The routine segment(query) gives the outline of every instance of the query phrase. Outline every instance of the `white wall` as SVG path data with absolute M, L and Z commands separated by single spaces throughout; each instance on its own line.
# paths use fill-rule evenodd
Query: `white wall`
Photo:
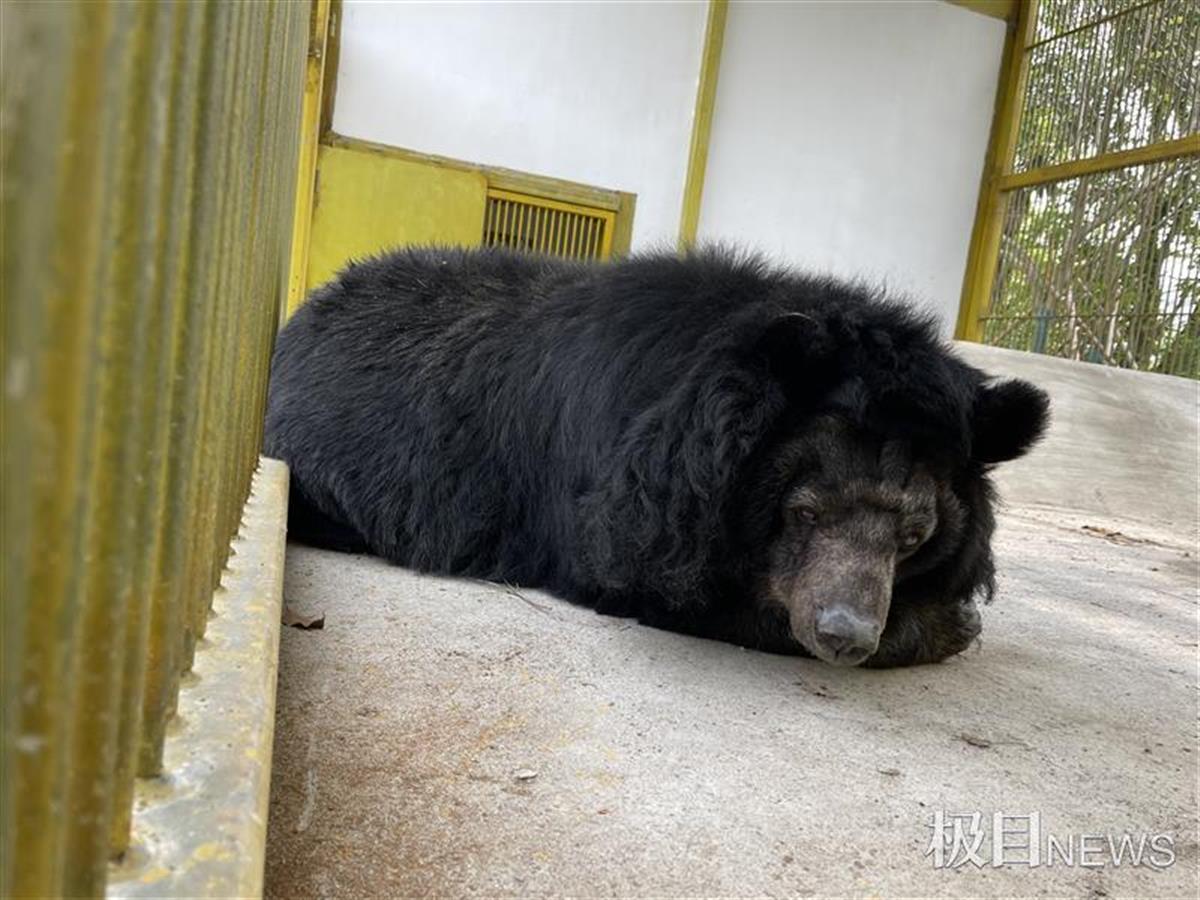
M 950 332 L 955 320 L 1005 32 L 1002 22 L 935 0 L 814 0 L 766 3 L 737 0 L 730 4 L 700 224 L 700 238 L 733 240 L 795 264 L 850 276 L 865 275 L 931 302 Z M 637 193 L 633 246 L 675 245 L 707 8 L 704 2 L 366 2 L 346 0 L 333 129 L 346 136 Z
M 992 111 L 1004 36 L 1004 23 L 936 0 L 880 2 L 730 3 L 700 222 L 701 239 L 727 239 L 757 247 L 783 260 L 842 275 L 864 275 L 932 302 L 949 334 L 955 321 Z
M 349 2 L 344 5 L 334 127 L 339 134 L 441 155 L 637 193 L 633 246 L 676 241 L 706 12 L 704 3 L 449 3 Z

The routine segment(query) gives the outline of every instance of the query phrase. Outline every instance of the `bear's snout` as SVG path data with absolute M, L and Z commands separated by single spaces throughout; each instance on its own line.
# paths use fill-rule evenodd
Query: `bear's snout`
M 843 606 L 834 606 L 820 610 L 815 625 L 815 637 L 819 653 L 826 661 L 839 665 L 852 666 L 864 662 L 877 648 L 881 632 L 879 624 L 863 618 Z

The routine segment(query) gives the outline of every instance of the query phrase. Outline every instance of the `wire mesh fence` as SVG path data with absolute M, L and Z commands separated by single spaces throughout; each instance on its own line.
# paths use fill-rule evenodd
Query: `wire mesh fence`
M 1151 5 L 1158 0 L 1043 0 L 1039 5 L 1037 21 L 1035 25 L 1034 38 L 1037 43 L 1091 26 L 1139 7 Z
M 1184 137 L 1200 130 L 1200 5 L 1194 0 L 1158 0 L 1146 4 L 1045 1 L 1039 5 L 1039 22 L 1054 22 L 1070 11 L 1091 7 L 1109 12 L 1093 24 L 1069 27 L 1064 33 L 1037 42 L 1028 50 L 1028 73 L 1014 171 L 1023 171 Z
M 988 314 L 983 317 L 985 343 L 1142 370 L 1200 378 L 1200 157 L 1185 158 L 1123 169 L 1011 192 L 1002 233 L 1000 261 Z
M 984 343 L 1116 366 L 1200 378 L 1200 3 L 1188 0 L 1040 0 L 1031 6 L 1037 21 L 1020 49 L 1024 75 L 1014 153 L 998 188 L 1003 211 L 995 276 L 977 324 Z

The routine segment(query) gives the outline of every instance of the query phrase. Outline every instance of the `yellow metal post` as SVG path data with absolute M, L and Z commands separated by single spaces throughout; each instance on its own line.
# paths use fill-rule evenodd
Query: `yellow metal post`
M 1 194 L 4 239 L 0 244 L 3 302 L 3 504 L 3 590 L 0 607 L 3 624 L 3 777 L 0 783 L 0 896 L 56 896 L 64 894 L 64 852 L 71 708 L 75 696 L 70 678 L 73 653 L 79 641 L 81 548 L 84 539 L 82 482 L 94 419 L 89 374 L 98 301 L 92 284 L 103 246 L 100 224 L 101 143 L 105 132 L 106 46 L 113 29 L 113 8 L 96 4 L 2 4 L 0 10 L 6 89 L 0 94 L 6 138 L 3 165 L 4 183 L 22 187 Z M 58 64 L 44 67 L 29 46 Z
M 709 4 L 693 121 L 679 232 L 680 249 L 685 249 L 695 242 L 698 229 L 721 56 L 728 9 L 728 0 L 709 0 Z
M 173 301 L 182 307 L 181 331 L 175 335 L 176 375 L 171 391 L 164 516 L 171 523 L 155 548 L 146 674 L 142 697 L 143 724 L 139 740 L 138 773 L 144 776 L 159 775 L 162 743 L 182 666 L 184 610 L 192 593 L 209 589 L 211 585 L 198 579 L 191 562 L 205 543 L 197 533 L 199 506 L 197 499 L 203 449 L 200 430 L 206 399 L 205 389 L 216 337 L 213 286 L 216 276 L 224 198 L 204 185 L 225 184 L 225 142 L 220 137 L 227 104 L 228 67 L 220 62 L 229 58 L 235 39 L 231 9 L 225 3 L 205 6 L 202 20 L 192 24 L 192 42 L 200 49 L 196 81 L 189 83 L 194 111 L 186 120 L 180 139 L 195 142 L 191 160 L 182 177 L 194 203 L 188 214 L 192 226 L 184 258 L 185 269 Z
M 110 848 L 123 846 L 121 830 L 128 820 L 118 805 L 131 802 L 134 766 L 128 750 L 134 746 L 139 722 L 144 655 L 141 637 L 148 610 L 144 576 L 147 558 L 137 538 L 151 498 L 152 480 L 146 476 L 162 395 L 156 378 L 164 343 L 159 333 L 167 311 L 159 299 L 160 275 L 168 259 L 162 251 L 164 183 L 171 155 L 156 143 L 166 131 L 172 71 L 180 68 L 174 45 L 186 7 L 138 5 L 119 8 L 113 32 L 123 48 L 123 65 L 109 67 L 111 97 L 124 97 L 119 118 L 110 124 L 111 175 L 103 181 L 104 231 L 115 236 L 99 268 L 95 288 L 101 299 L 94 367 L 96 426 L 87 455 L 85 564 L 81 571 L 83 640 L 75 650 L 72 680 L 76 690 L 73 713 L 66 846 L 65 894 L 92 895 L 103 887 Z
M 146 445 L 142 456 L 141 491 L 135 520 L 149 531 L 150 550 L 139 555 L 133 577 L 134 608 L 126 626 L 122 702 L 110 846 L 113 853 L 123 853 L 128 843 L 133 789 L 143 722 L 143 694 L 151 664 L 150 641 L 159 550 L 169 523 L 167 510 L 169 441 L 176 400 L 174 392 L 159 389 L 181 366 L 180 334 L 186 320 L 180 295 L 187 278 L 185 249 L 190 231 L 193 192 L 188 180 L 195 158 L 193 145 L 200 63 L 208 35 L 203 6 L 188 4 L 163 23 L 170 29 L 163 37 L 155 78 L 171 101 L 156 105 L 157 114 L 148 123 L 152 134 L 174 129 L 185 139 L 165 145 L 159 179 L 147 198 L 157 208 L 146 220 L 154 225 L 153 242 L 163 258 L 145 270 L 151 277 L 142 284 L 154 308 L 147 322 L 145 340 L 155 345 L 147 362 L 146 397 L 141 409 Z
M 311 230 L 323 104 L 323 90 L 326 80 L 327 50 L 327 38 L 330 25 L 331 0 L 314 0 L 311 12 L 308 50 L 305 67 L 305 80 L 301 122 L 297 183 L 297 192 L 292 231 L 292 251 L 289 272 L 287 300 L 285 314 L 289 315 L 299 307 L 305 297 L 309 245 Z
M 1179 138 L 1122 151 L 1115 151 L 1091 157 L 999 176 L 995 181 L 998 191 L 1007 192 L 1034 185 L 1047 185 L 1062 181 L 1101 173 L 1128 167 L 1166 161 L 1200 153 L 1200 134 L 1193 134 Z
M 999 179 L 1011 172 L 1015 153 L 1028 68 L 1027 46 L 1031 43 L 1036 25 L 1037 0 L 1023 0 L 1019 4 L 1016 21 L 1009 29 L 1004 50 L 990 140 L 985 162 L 972 237 L 969 248 L 956 334 L 959 339 L 978 341 L 982 336 L 980 318 L 985 312 L 999 256 L 1005 208 L 1005 196 L 999 187 Z

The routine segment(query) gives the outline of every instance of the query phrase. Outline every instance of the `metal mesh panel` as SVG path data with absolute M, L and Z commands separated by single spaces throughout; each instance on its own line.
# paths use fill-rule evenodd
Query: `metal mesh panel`
M 1002 238 L 1001 261 L 994 285 L 989 314 L 983 317 L 984 341 L 989 344 L 1138 369 L 1200 378 L 1200 157 L 1186 158 L 1123 169 L 1016 191 L 1009 196 Z
M 960 335 L 986 343 L 1142 370 L 1200 377 L 1197 307 L 1200 294 L 1200 5 L 1194 0 L 1030 0 L 1022 5 L 1005 72 L 1001 109 L 969 263 Z
M 609 211 L 500 190 L 489 190 L 484 225 L 483 242 L 484 246 L 502 246 L 524 251 L 582 260 L 598 260 L 608 258 L 611 252 L 612 232 L 615 215 Z
M 1038 4 L 1038 14 L 1034 39 L 1039 42 L 1076 30 L 1089 27 L 1109 18 L 1120 15 L 1132 9 L 1151 4 L 1158 0 L 1041 0 Z
M 1183 137 L 1200 130 L 1200 5 L 1194 0 L 1158 0 L 1148 3 L 1078 2 L 1074 0 L 1053 0 L 1039 4 L 1039 35 L 1044 26 L 1054 34 L 1030 48 L 1024 107 L 1013 171 L 1022 171 Z

